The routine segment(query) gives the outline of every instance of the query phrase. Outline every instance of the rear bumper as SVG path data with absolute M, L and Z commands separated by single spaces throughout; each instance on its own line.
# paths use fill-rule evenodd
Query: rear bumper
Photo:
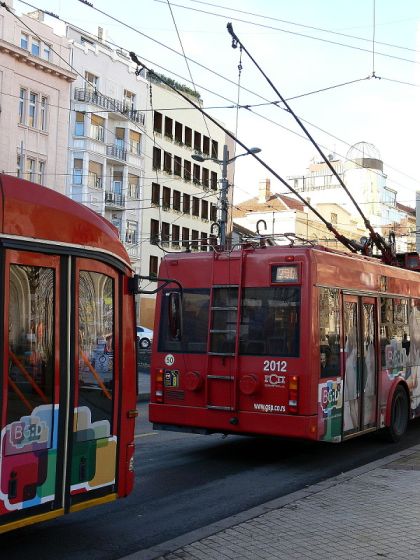
M 318 440 L 317 425 L 317 415 L 307 416 L 237 411 L 225 411 L 151 403 L 149 407 L 149 419 L 154 425 L 155 429 L 209 434 L 214 433 L 260 435 L 265 435 L 314 440 Z

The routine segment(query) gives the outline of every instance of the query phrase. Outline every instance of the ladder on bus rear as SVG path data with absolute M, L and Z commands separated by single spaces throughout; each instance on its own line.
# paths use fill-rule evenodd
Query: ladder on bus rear
M 239 280 L 238 284 L 214 284 L 214 273 L 215 261 L 218 255 L 214 253 L 212 264 L 211 285 L 212 289 L 209 322 L 209 336 L 206 363 L 206 405 L 208 409 L 231 411 L 237 410 L 237 404 L 238 378 L 237 380 L 239 349 L 240 307 L 242 282 L 244 259 L 244 253 L 242 250 L 240 254 L 239 273 Z M 232 396 L 230 406 L 218 405 L 209 403 L 209 383 L 213 381 L 218 381 L 233 385 L 229 391 Z M 233 359 L 233 363 L 230 368 L 231 372 L 229 375 L 213 373 L 208 374 L 210 365 L 211 358 L 219 356 L 222 358 Z M 211 348 L 213 335 L 219 335 L 233 335 L 234 339 L 233 349 L 228 351 L 212 351 Z M 234 327 L 221 329 L 214 328 L 214 312 L 235 312 L 235 323 Z M 236 302 L 233 306 L 230 302 L 226 305 L 215 305 L 214 297 L 216 289 L 233 289 L 237 290 Z

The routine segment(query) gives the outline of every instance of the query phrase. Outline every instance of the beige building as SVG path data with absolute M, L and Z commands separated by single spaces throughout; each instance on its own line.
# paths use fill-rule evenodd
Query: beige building
M 50 26 L 46 25 L 38 12 L 17 18 L 5 8 L 0 11 L 0 85 L 1 97 L 0 128 L 3 132 L 0 136 L 0 172 L 13 174 L 44 185 L 65 194 L 66 187 L 68 135 L 70 114 L 70 87 L 76 76 L 69 67 L 70 49 L 66 39 L 55 34 Z M 13 10 L 12 1 L 7 0 L 7 5 Z
M 153 276 L 157 274 L 160 261 L 166 251 L 206 251 L 213 223 L 219 219 L 220 213 L 218 202 L 221 176 L 221 166 L 220 161 L 223 157 L 223 147 L 226 142 L 225 133 L 198 111 L 191 108 L 190 104 L 175 92 L 154 78 L 152 82 L 149 108 L 153 118 L 148 121 L 148 139 L 146 151 L 144 191 L 144 205 L 141 240 L 142 253 L 141 272 L 144 276 Z M 155 295 L 141 295 L 140 318 L 143 325 L 153 327 Z M 202 154 L 206 161 L 198 162 L 191 158 L 195 151 Z M 231 180 L 234 170 L 233 163 L 228 166 L 228 176 Z M 233 148 L 228 141 L 230 159 L 234 155 Z M 192 95 L 191 99 L 196 103 L 200 104 L 200 99 Z M 152 290 L 156 285 L 151 284 L 147 287 Z M 184 86 L 183 93 L 188 93 Z

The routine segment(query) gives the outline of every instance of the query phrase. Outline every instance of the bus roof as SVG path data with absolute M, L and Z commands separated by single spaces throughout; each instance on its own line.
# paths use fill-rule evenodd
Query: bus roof
M 92 248 L 112 254 L 130 266 L 130 259 L 123 245 L 119 239 L 118 230 L 108 221 L 87 207 L 49 188 L 24 180 L 4 174 L 0 174 L 0 187 L 1 191 L 0 208 L 0 234 L 16 236 Z

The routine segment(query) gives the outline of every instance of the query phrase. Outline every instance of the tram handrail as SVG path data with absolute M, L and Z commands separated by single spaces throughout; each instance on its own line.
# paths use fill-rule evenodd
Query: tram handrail
M 9 349 L 9 355 L 22 374 L 41 398 L 45 404 L 49 404 L 49 400 L 45 394 L 40 388 L 36 382 L 28 372 L 12 350 Z
M 31 414 L 34 408 L 31 404 L 25 397 L 23 393 L 18 387 L 14 381 L 8 375 L 8 381 L 12 388 L 20 399 L 26 407 Z
M 111 395 L 105 386 L 101 378 L 92 365 L 89 360 L 85 353 L 82 351 L 80 351 L 83 360 L 96 380 L 98 384 L 101 388 L 106 397 L 110 400 L 112 400 L 112 396 Z

